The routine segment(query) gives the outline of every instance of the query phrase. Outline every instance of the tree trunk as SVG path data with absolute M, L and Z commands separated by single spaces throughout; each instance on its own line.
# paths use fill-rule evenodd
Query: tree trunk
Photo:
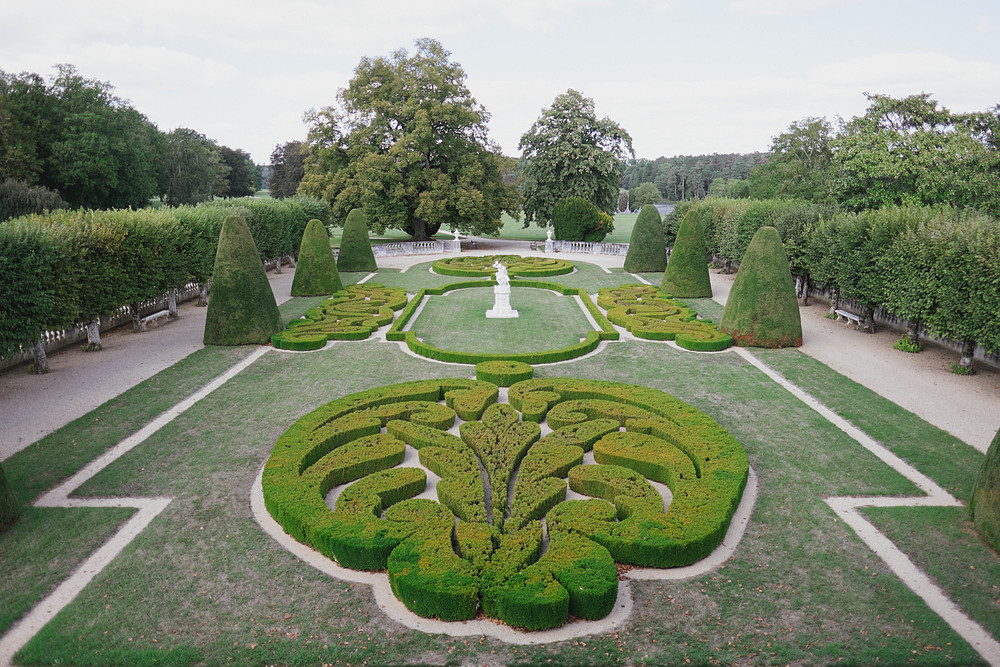
M 829 310 L 828 316 L 837 317 L 835 312 L 840 306 L 839 295 L 839 291 L 834 287 L 831 291 L 830 309 Z
M 962 344 L 962 348 L 960 361 L 958 365 L 959 369 L 964 369 L 965 374 L 971 374 L 973 371 L 973 364 L 976 345 L 975 341 L 971 339 L 963 339 Z
M 428 240 L 427 227 L 426 221 L 417 217 L 414 217 L 411 224 L 412 230 L 412 238 L 416 241 L 424 241 Z
M 200 284 L 199 296 L 196 305 L 198 307 L 205 307 L 208 305 L 209 283 L 205 282 Z
M 275 261 L 275 273 L 278 274 L 282 274 L 281 263 L 281 256 L 279 255 L 277 259 Z
M 796 294 L 800 306 L 809 306 L 809 279 L 808 274 L 801 276 L 797 276 L 795 279 L 795 284 Z
M 50 370 L 46 353 L 43 344 L 40 340 L 36 340 L 31 346 L 34 362 L 30 369 L 30 374 L 47 374 Z
M 100 336 L 100 322 L 99 318 L 95 318 L 86 325 L 88 344 L 84 347 L 85 351 L 98 351 L 103 349 Z
M 862 319 L 860 327 L 863 332 L 867 334 L 875 334 L 874 309 L 867 304 L 862 304 Z
M 140 315 L 140 302 L 134 302 L 130 308 L 134 332 L 142 332 L 146 329 Z
M 295 268 L 296 266 L 296 259 L 294 255 L 286 255 L 285 257 L 287 265 L 291 268 Z
M 919 333 L 922 323 L 920 319 L 907 321 L 906 334 L 908 342 L 912 345 L 916 346 L 920 346 L 920 338 Z
M 171 288 L 168 292 L 168 317 L 172 319 L 178 318 L 177 305 L 177 292 L 176 288 Z

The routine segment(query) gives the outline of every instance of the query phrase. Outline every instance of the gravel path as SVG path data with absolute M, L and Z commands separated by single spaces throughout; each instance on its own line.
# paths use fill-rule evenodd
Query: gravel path
M 201 348 L 206 309 L 194 307 L 193 301 L 179 306 L 179 318 L 138 335 L 125 326 L 102 335 L 105 350 L 99 353 L 84 353 L 74 346 L 50 355 L 51 374 L 30 377 L 23 366 L 0 372 L 0 460 L 5 459 L 46 435 Z M 826 305 L 818 304 L 802 309 L 804 343 L 801 350 L 841 373 L 920 416 L 983 452 L 1000 426 L 1000 371 L 979 365 L 979 374 L 960 378 L 947 371 L 958 355 L 931 345 L 917 355 L 898 352 L 890 347 L 899 334 L 887 330 L 871 336 L 858 333 L 843 323 L 825 319 Z M 528 243 L 480 239 L 475 254 L 508 253 L 529 254 Z M 279 304 L 288 299 L 293 271 L 268 276 Z M 607 268 L 621 267 L 624 257 L 559 254 L 562 258 L 593 263 Z M 379 259 L 381 268 L 402 268 L 431 260 L 435 256 L 417 255 Z M 712 273 L 715 300 L 725 303 L 733 277 Z

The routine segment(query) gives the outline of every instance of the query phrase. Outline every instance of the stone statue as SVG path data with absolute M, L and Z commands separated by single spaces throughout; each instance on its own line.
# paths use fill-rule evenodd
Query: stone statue
M 507 268 L 497 259 L 493 265 L 496 270 L 496 276 L 497 284 L 493 287 L 495 299 L 493 308 L 486 311 L 486 318 L 495 319 L 515 318 L 519 317 L 519 312 L 511 308 L 510 303 L 511 286 Z
M 510 284 L 508 272 L 505 265 L 504 265 L 498 260 L 496 260 L 493 265 L 496 270 L 495 276 L 497 281 L 498 286 L 509 287 Z

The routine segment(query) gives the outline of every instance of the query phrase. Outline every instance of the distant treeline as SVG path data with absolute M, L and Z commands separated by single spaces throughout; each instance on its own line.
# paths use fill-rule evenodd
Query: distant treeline
M 625 164 L 621 187 L 630 191 L 645 183 L 654 183 L 663 200 L 674 201 L 703 198 L 710 195 L 729 196 L 747 196 L 743 193 L 726 191 L 733 181 L 741 181 L 745 187 L 753 168 L 767 161 L 769 153 L 756 152 L 747 154 L 734 153 L 690 156 L 660 157 L 654 160 L 639 158 Z

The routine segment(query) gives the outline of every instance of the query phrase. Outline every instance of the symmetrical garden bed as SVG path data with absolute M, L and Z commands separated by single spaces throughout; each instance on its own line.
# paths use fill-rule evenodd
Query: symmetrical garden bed
M 498 386 L 489 382 L 453 379 L 420 381 L 377 388 L 335 400 L 300 419 L 277 442 L 263 472 L 264 500 L 269 511 L 288 533 L 349 569 L 387 570 L 393 593 L 418 615 L 449 620 L 473 619 L 479 610 L 510 625 L 530 629 L 557 627 L 569 617 L 600 618 L 608 614 L 617 596 L 617 563 L 663 568 L 689 565 L 707 556 L 722 540 L 746 483 L 749 462 L 740 444 L 708 416 L 662 391 L 623 384 L 579 379 L 523 380 L 509 388 L 510 403 L 497 403 Z M 407 445 L 418 450 L 421 464 L 440 477 L 436 487 L 438 501 L 413 498 L 425 490 L 427 475 L 421 468 L 401 467 Z M 667 485 L 674 496 L 668 508 L 649 480 Z M 568 487 L 592 499 L 566 501 Z M 339 491 L 333 511 L 324 500 L 335 486 Z M 583 465 L 584 453 L 593 450 L 596 464 Z M 462 420 L 458 436 L 446 431 Z M 542 437 L 541 421 L 552 431 Z
M 387 288 L 377 284 L 352 285 L 336 294 L 319 306 L 308 310 L 302 319 L 291 320 L 284 331 L 272 335 L 271 342 L 275 348 L 301 351 L 321 349 L 329 340 L 363 340 L 380 327 L 392 322 L 394 312 L 406 306 L 406 291 L 398 288 Z
M 498 261 L 505 266 L 511 276 L 531 277 L 548 277 L 566 274 L 574 270 L 573 264 L 566 260 L 547 257 L 508 255 L 488 255 L 486 256 L 462 256 L 443 259 L 434 262 L 433 267 L 434 271 L 439 274 L 463 277 L 481 277 L 492 276 L 496 271 L 493 264 Z
M 673 340 L 681 347 L 694 351 L 719 351 L 734 345 L 730 335 L 720 331 L 710 320 L 699 320 L 695 311 L 675 301 L 655 287 L 646 285 L 624 285 L 617 288 L 603 288 L 599 290 L 598 305 L 607 310 L 607 317 L 612 323 L 625 328 L 635 336 L 651 340 Z

